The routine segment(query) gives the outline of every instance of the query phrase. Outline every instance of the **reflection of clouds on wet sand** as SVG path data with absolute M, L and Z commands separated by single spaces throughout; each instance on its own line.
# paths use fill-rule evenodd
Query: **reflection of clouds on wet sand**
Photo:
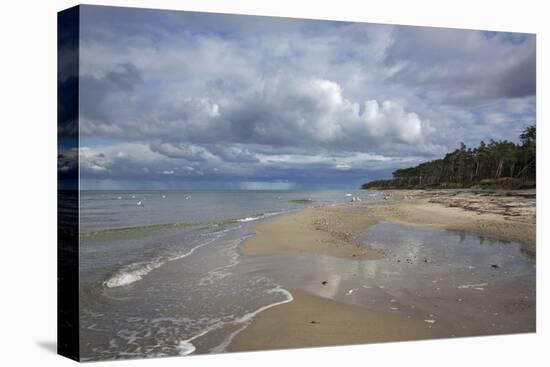
M 342 277 L 338 274 L 331 274 L 324 277 L 328 279 L 323 281 L 328 283 L 322 285 L 322 286 L 318 292 L 318 295 L 327 298 L 333 298 L 341 291 L 341 287 Z
M 312 294 L 350 304 L 362 306 L 372 310 L 399 313 L 422 320 L 438 320 L 429 326 L 442 335 L 477 335 L 527 331 L 534 329 L 534 316 L 535 268 L 530 258 L 524 255 L 521 243 L 485 238 L 481 240 L 477 234 L 403 225 L 389 222 L 380 222 L 355 238 L 373 248 L 384 250 L 386 257 L 380 260 L 346 259 L 322 255 L 299 253 L 289 253 L 254 257 L 254 263 L 266 274 L 285 286 L 304 290 Z M 518 298 L 523 308 L 517 308 Z

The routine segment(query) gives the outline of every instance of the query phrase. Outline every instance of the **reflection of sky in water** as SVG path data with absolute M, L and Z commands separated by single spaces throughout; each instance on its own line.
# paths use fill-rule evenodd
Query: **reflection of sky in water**
M 299 279 L 317 287 L 319 278 L 327 282 L 322 288 L 316 289 L 315 293 L 325 297 L 332 298 L 346 290 L 350 281 L 362 285 L 375 287 L 393 282 L 405 288 L 410 284 L 426 283 L 453 274 L 460 282 L 459 274 L 470 274 L 475 270 L 477 276 L 485 272 L 492 275 L 497 273 L 501 276 L 514 276 L 535 275 L 535 263 L 528 252 L 522 251 L 522 244 L 516 242 L 504 241 L 479 236 L 475 234 L 397 224 L 388 222 L 382 222 L 370 227 L 368 231 L 355 237 L 366 245 L 386 251 L 386 258 L 379 260 L 357 260 L 310 254 L 291 253 L 261 257 L 246 258 L 250 269 L 266 271 L 284 279 Z M 498 265 L 496 269 L 491 265 Z
M 315 295 L 386 312 L 397 312 L 423 320 L 437 320 L 431 327 L 445 330 L 444 335 L 466 335 L 530 331 L 534 324 L 535 276 L 535 260 L 522 244 L 480 236 L 476 234 L 398 224 L 389 222 L 380 222 L 356 237 L 361 242 L 371 247 L 384 250 L 387 257 L 377 260 L 365 260 L 290 252 L 284 254 L 244 257 L 247 271 L 260 272 L 274 279 L 285 287 L 301 289 Z M 527 305 L 520 317 L 506 313 L 518 304 Z
M 398 261 L 408 263 L 426 262 L 436 266 L 445 266 L 449 271 L 466 267 L 480 267 L 494 265 L 505 268 L 508 272 L 512 272 L 524 274 L 533 271 L 534 264 L 527 251 L 522 251 L 523 245 L 517 242 L 505 241 L 481 236 L 476 234 L 457 231 L 453 231 L 404 225 L 387 222 L 381 222 L 356 238 L 360 241 L 373 248 L 385 250 L 389 258 Z

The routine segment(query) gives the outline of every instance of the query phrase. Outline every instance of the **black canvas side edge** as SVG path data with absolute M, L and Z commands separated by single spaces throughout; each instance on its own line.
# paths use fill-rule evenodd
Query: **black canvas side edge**
M 57 352 L 61 355 L 77 361 L 80 359 L 79 336 L 79 156 L 79 44 L 80 8 L 77 6 L 58 13 L 57 33 L 58 37 L 58 82 L 57 86 L 58 142 L 58 187 L 57 191 L 58 201 L 57 301 Z

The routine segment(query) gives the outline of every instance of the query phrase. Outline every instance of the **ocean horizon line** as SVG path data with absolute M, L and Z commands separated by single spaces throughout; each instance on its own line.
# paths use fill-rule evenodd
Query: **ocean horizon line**
M 201 189 L 133 189 L 81 189 L 78 191 L 85 192 L 126 192 L 130 191 L 135 192 L 288 192 L 311 191 L 328 191 L 365 190 L 358 187 L 353 188 L 306 188 L 284 189 Z

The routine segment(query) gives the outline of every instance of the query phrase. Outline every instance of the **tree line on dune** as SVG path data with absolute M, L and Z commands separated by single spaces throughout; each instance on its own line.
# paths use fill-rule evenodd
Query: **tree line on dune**
M 443 158 L 423 163 L 413 167 L 394 170 L 392 179 L 371 181 L 362 185 L 362 189 L 437 188 L 495 188 L 518 189 L 535 187 L 536 177 L 536 128 L 535 125 L 526 128 L 520 135 L 520 143 L 518 144 L 505 140 L 496 141 L 492 139 L 487 144 L 482 140 L 477 148 L 467 148 L 464 143 L 460 143 L 460 147 Z

